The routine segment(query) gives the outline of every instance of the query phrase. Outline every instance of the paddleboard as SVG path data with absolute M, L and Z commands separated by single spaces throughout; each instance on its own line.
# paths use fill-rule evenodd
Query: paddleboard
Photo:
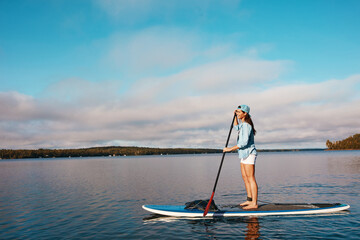
M 273 203 L 271 204 L 267 204 L 261 205 L 256 209 L 248 210 L 244 210 L 239 207 L 228 207 L 221 210 L 215 211 L 209 211 L 206 217 L 231 217 L 254 216 L 284 215 L 314 214 L 330 213 L 345 210 L 351 207 L 347 204 L 333 203 L 335 204 L 319 203 L 315 203 L 311 204 L 305 203 L 297 203 L 293 204 L 285 203 Z M 185 205 L 143 205 L 142 208 L 152 213 L 168 216 L 179 217 L 203 217 L 203 211 L 196 209 L 185 209 Z

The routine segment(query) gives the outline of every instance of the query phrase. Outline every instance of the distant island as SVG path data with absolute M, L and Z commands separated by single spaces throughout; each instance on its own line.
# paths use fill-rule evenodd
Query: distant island
M 332 142 L 329 140 L 326 141 L 326 145 L 329 151 L 330 150 L 360 150 L 360 134 L 356 134 L 354 135 L 349 137 L 345 139 L 338 141 Z
M 124 156 L 154 155 L 163 155 L 186 154 L 203 154 L 222 153 L 222 149 L 194 148 L 159 148 L 137 147 L 110 146 L 108 147 L 95 147 L 91 148 L 71 149 L 36 149 L 32 150 L 20 149 L 21 150 L 4 149 L 0 150 L 0 159 L 13 159 L 36 158 L 49 158 L 90 157 L 109 156 L 107 157 Z M 278 152 L 301 151 L 322 151 L 325 149 L 269 149 L 267 150 L 257 150 L 260 152 Z

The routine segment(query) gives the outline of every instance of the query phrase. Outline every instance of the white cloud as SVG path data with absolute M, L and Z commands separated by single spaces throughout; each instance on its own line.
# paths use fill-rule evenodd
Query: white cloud
M 360 103 L 358 92 L 360 80 L 360 75 L 355 75 L 346 79 L 338 80 L 330 80 L 318 83 L 284 86 L 269 89 L 257 95 L 257 98 L 253 100 L 253 105 L 256 106 L 255 111 L 260 131 L 265 133 L 257 140 L 265 145 L 272 146 L 270 139 L 273 139 L 277 146 L 280 141 L 284 146 L 287 141 L 290 145 L 294 145 L 293 141 L 299 142 L 300 146 L 322 146 L 327 139 L 341 139 L 360 132 L 360 127 L 357 119 L 360 119 L 360 112 L 356 110 Z
M 131 72 L 132 74 L 148 72 L 158 72 L 159 70 L 168 71 L 173 68 L 181 66 L 189 62 L 196 56 L 199 39 L 195 34 L 192 34 L 183 30 L 173 28 L 169 29 L 165 28 L 153 27 L 133 34 L 116 34 L 110 37 L 108 54 L 105 57 L 104 62 L 120 69 L 125 72 Z
M 19 92 L 0 92 L 0 113 L 1 111 L 0 119 L 3 120 L 25 120 L 29 118 L 35 110 L 34 101 L 33 97 L 18 93 Z
M 54 95 L 38 99 L 14 92 L 0 93 L 1 106 L 3 114 L 0 121 L 0 144 L 2 148 L 78 147 L 85 147 L 118 143 L 145 146 L 168 147 L 215 147 L 220 148 L 224 145 L 234 106 L 242 103 L 249 104 L 257 132 L 256 141 L 259 148 L 295 147 L 324 147 L 327 139 L 333 140 L 347 137 L 360 131 L 358 122 L 360 112 L 356 110 L 360 104 L 358 93 L 360 79 L 360 75 L 355 75 L 345 79 L 331 80 L 318 83 L 308 83 L 271 87 L 262 90 L 254 88 L 247 91 L 221 91 L 217 93 L 204 91 L 199 95 L 177 94 L 163 102 L 151 97 L 145 99 L 137 93 L 154 90 L 150 85 L 139 91 L 135 88 L 125 96 L 116 95 L 112 84 L 105 85 L 80 80 L 76 83 L 70 80 L 63 81 L 50 88 Z M 66 89 L 76 88 L 76 97 L 70 102 L 63 101 Z M 173 75 L 168 78 L 160 78 L 158 83 L 172 81 Z M 167 85 L 161 91 L 173 91 L 174 85 Z M 57 88 L 60 93 L 64 90 L 63 94 L 55 95 Z M 203 81 L 194 77 L 193 81 Z M 70 91 L 70 96 L 74 96 L 74 91 Z M 110 93 L 108 97 L 103 97 L 105 93 Z M 256 71 L 250 67 L 248 71 Z M 260 66 L 264 61 L 259 61 Z M 231 140 L 234 144 L 235 137 Z
M 245 93 L 249 91 L 254 91 L 254 89 L 259 89 L 258 84 L 268 84 L 275 80 L 286 71 L 287 66 L 291 65 L 291 61 L 268 61 L 238 57 L 232 57 L 208 63 L 191 68 L 169 76 L 153 78 L 146 78 L 134 84 L 131 94 L 137 98 L 132 102 L 146 102 L 150 100 L 167 101 L 181 97 L 190 96 L 201 96 L 209 94 L 234 93 Z
M 228 92 L 233 90 L 238 91 L 244 91 L 246 87 L 250 86 L 256 83 L 267 82 L 276 79 L 285 70 L 286 66 L 289 62 L 283 61 L 267 61 L 234 57 L 201 66 L 194 69 L 191 69 L 182 73 L 177 76 L 180 79 L 191 79 L 191 82 L 195 82 L 195 88 L 200 91 L 204 90 L 207 91 L 211 90 L 222 91 L 226 91 Z
M 109 81 L 93 82 L 78 78 L 68 78 L 55 83 L 48 86 L 44 91 L 42 96 L 48 100 L 59 101 L 66 103 L 72 104 L 72 102 L 80 103 L 83 106 L 93 106 L 101 103 L 101 102 L 117 98 L 119 89 L 121 90 L 121 81 Z

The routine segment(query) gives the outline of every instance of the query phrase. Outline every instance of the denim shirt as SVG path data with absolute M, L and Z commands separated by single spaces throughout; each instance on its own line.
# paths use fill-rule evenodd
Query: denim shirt
M 237 146 L 240 148 L 238 150 L 239 158 L 246 158 L 251 154 L 257 155 L 257 152 L 255 147 L 254 138 L 254 133 L 253 133 L 251 125 L 245 122 L 238 124 L 233 127 L 238 131 Z

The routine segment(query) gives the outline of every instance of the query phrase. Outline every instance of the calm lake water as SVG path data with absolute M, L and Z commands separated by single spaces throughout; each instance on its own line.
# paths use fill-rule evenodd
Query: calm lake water
M 259 187 L 259 199 L 268 202 L 299 203 L 324 202 L 332 203 L 337 202 L 350 204 L 351 208 L 347 211 L 333 214 L 294 216 L 274 216 L 213 219 L 179 219 L 167 217 L 157 217 L 141 209 L 142 204 L 179 204 L 198 199 L 206 199 L 210 197 L 222 154 L 160 156 L 81 158 L 56 159 L 0 160 L 0 239 L 76 239 L 80 238 L 103 239 L 233 239 L 360 239 L 360 151 L 310 151 L 308 152 L 268 153 L 259 153 L 256 165 L 256 175 Z M 239 160 L 236 154 L 227 154 L 214 198 L 218 206 L 240 203 L 246 198 L 246 194 L 240 172 Z

